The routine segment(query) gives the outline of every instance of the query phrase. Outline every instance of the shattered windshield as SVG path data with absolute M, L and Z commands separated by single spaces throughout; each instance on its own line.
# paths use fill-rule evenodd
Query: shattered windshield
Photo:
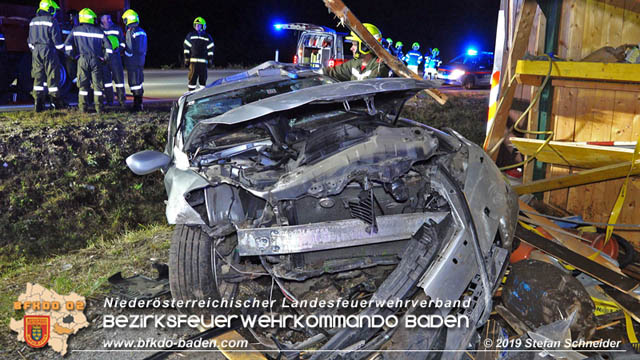
M 334 83 L 336 80 L 320 75 L 308 77 L 289 79 L 271 83 L 239 89 L 191 101 L 187 105 L 184 111 L 183 127 L 183 141 L 187 139 L 196 124 L 200 121 L 221 115 L 235 108 L 269 97 L 310 87 Z

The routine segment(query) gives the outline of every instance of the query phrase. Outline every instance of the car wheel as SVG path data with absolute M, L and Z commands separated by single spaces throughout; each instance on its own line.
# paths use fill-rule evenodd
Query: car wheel
M 212 246 L 213 240 L 198 227 L 194 227 L 183 225 L 177 225 L 173 233 L 169 256 L 169 272 L 170 288 L 173 298 L 181 300 L 188 300 L 233 298 L 237 291 L 237 283 L 229 283 L 221 279 L 223 273 L 222 268 L 225 263 L 220 257 L 221 250 L 217 250 L 218 256 L 215 261 L 216 274 L 213 270 L 214 254 Z M 216 287 L 216 277 L 218 285 Z
M 473 89 L 475 86 L 475 79 L 473 76 L 469 76 L 465 78 L 463 82 L 463 87 L 468 90 Z

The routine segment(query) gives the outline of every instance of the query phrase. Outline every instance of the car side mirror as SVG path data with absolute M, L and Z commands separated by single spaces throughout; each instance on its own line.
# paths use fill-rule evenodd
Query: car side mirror
M 171 161 L 170 157 L 164 153 L 151 150 L 145 150 L 131 155 L 126 159 L 126 163 L 130 170 L 137 175 L 145 175 L 161 169 L 166 169 Z

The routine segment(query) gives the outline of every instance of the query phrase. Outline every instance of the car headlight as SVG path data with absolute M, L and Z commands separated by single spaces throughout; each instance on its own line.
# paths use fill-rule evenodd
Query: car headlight
M 451 72 L 450 78 L 456 80 L 462 77 L 465 73 L 465 71 L 464 70 L 456 69 Z

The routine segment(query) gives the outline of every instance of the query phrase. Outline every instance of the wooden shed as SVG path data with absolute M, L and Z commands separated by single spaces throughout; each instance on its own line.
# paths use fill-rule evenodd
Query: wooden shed
M 535 161 L 525 167 L 520 193 L 541 193 L 545 202 L 594 222 L 607 222 L 629 169 L 636 174 L 640 172 L 640 162 L 630 163 L 634 150 L 618 148 L 583 145 L 582 142 L 638 142 L 640 135 L 640 64 L 581 61 L 587 56 L 604 47 L 617 48 L 626 44 L 638 45 L 640 41 L 640 0 L 503 0 L 501 5 L 504 27 L 497 32 L 505 31 L 504 44 L 497 44 L 496 49 L 504 48 L 502 60 L 495 68 L 501 71 L 500 93 L 504 101 L 488 131 L 485 149 L 489 151 L 507 133 L 509 118 L 516 119 L 534 98 L 549 70 L 549 60 L 534 57 L 553 52 L 558 58 L 553 61 L 548 82 L 541 90 L 539 101 L 534 104 L 527 117 L 529 130 L 553 130 L 552 140 L 568 144 L 557 144 L 546 149 L 549 153 L 545 161 Z M 631 175 L 618 223 L 640 224 L 640 178 Z M 640 248 L 640 231 L 615 231 L 634 244 L 636 248 Z M 577 179 L 565 177 L 574 174 L 584 174 L 577 183 L 585 185 L 566 187 Z M 523 135 L 541 142 L 547 135 Z M 562 145 L 572 146 L 566 154 L 559 150 Z M 574 160 L 587 158 L 599 160 L 593 163 Z M 515 76 L 517 81 L 510 86 L 507 80 Z

